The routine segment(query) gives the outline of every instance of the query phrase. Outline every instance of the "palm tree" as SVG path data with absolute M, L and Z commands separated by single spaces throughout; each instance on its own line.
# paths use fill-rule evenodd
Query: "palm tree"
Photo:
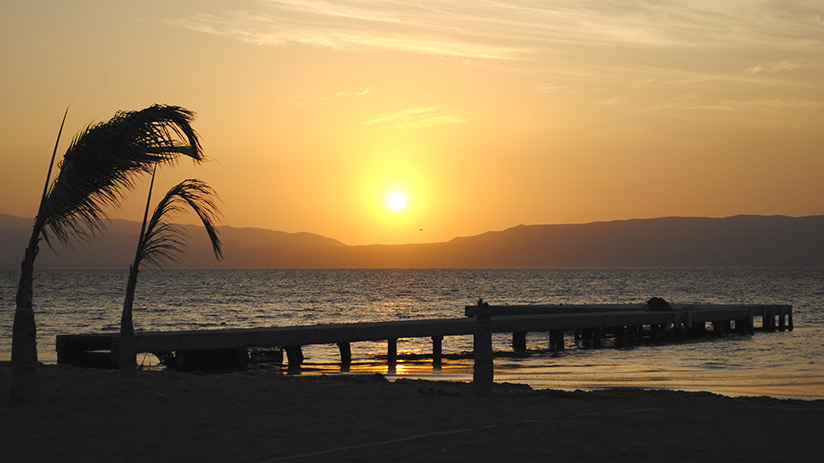
M 196 213 L 204 226 L 217 259 L 222 259 L 221 244 L 216 231 L 215 224 L 218 212 L 212 196 L 216 196 L 213 189 L 205 183 L 196 179 L 187 179 L 170 189 L 156 207 L 147 224 L 147 220 L 154 180 L 153 174 L 134 260 L 130 267 L 127 289 L 121 319 L 119 353 L 119 364 L 122 377 L 132 377 L 136 375 L 136 353 L 132 313 L 135 292 L 140 263 L 145 259 L 147 262 L 159 265 L 170 260 L 174 260 L 176 254 L 182 251 L 184 229 L 179 226 L 166 221 L 166 216 L 185 211 L 187 205 Z
M 52 247 L 52 240 L 70 246 L 73 238 L 82 241 L 105 229 L 105 207 L 119 206 L 125 190 L 133 189 L 136 174 L 151 173 L 158 163 L 173 162 L 185 155 L 199 162 L 204 159 L 198 136 L 191 126 L 195 113 L 177 106 L 155 105 L 139 111 L 119 112 L 109 121 L 88 126 L 76 135 L 63 157 L 57 177 L 50 185 L 52 168 L 63 127 L 62 123 L 52 156 L 43 193 L 23 262 L 16 298 L 16 308 L 13 326 L 11 396 L 13 403 L 27 403 L 36 401 L 39 396 L 39 381 L 37 371 L 36 325 L 32 306 L 33 292 L 33 264 L 38 253 L 41 236 Z

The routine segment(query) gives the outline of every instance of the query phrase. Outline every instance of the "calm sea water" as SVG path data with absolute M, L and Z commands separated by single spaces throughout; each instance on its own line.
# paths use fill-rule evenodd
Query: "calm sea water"
M 137 330 L 171 330 L 230 327 L 258 327 L 463 316 L 463 308 L 481 297 L 493 304 L 558 303 L 641 303 L 655 295 L 677 303 L 780 303 L 793 305 L 795 330 L 680 343 L 617 349 L 587 349 L 574 346 L 569 338 L 565 352 L 549 352 L 546 333 L 532 333 L 528 338 L 529 356 L 495 359 L 495 381 L 526 383 L 536 388 L 587 389 L 606 387 L 635 387 L 709 391 L 731 395 L 769 395 L 777 397 L 824 398 L 824 269 L 743 268 L 739 269 L 614 269 L 348 270 L 145 270 L 140 274 L 135 305 L 135 325 Z M 34 299 L 40 360 L 55 363 L 54 341 L 57 334 L 118 331 L 127 275 L 125 270 L 36 270 Z M 453 380 L 471 380 L 471 359 L 452 359 L 436 372 L 428 359 L 404 359 L 392 371 L 378 356 L 386 354 L 386 343 L 354 343 L 352 373 L 380 372 L 389 376 Z M 14 299 L 19 271 L 0 269 L 0 298 L 5 309 L 0 312 L 0 360 L 10 359 Z M 304 350 L 308 363 L 302 374 L 337 372 L 339 355 L 335 346 L 307 346 Z M 430 353 L 429 339 L 401 339 L 398 346 L 399 354 Z M 471 352 L 472 338 L 465 336 L 444 339 L 444 353 Z M 511 351 L 509 334 L 495 337 L 496 350 Z

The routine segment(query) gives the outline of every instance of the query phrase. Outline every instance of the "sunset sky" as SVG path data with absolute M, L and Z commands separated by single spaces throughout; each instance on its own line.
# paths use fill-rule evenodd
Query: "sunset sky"
M 435 242 L 523 224 L 551 224 L 668 216 L 726 216 L 740 214 L 824 215 L 824 1 L 474 1 L 180 1 L 84 2 L 1 2 L 0 13 L 0 213 L 33 217 L 63 111 L 71 104 L 60 152 L 86 124 L 108 120 L 118 110 L 138 110 L 155 103 L 180 105 L 199 113 L 194 125 L 212 162 L 194 168 L 188 161 L 159 172 L 161 191 L 187 177 L 208 181 L 220 193 L 224 225 L 313 232 L 352 244 Z M 145 181 L 111 217 L 139 220 L 148 185 Z M 406 195 L 405 209 L 389 210 L 385 198 L 395 190 Z

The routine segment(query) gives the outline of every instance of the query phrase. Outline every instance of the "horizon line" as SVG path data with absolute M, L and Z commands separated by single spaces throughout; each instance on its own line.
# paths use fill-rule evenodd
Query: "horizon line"
M 349 244 L 335 238 L 315 232 L 305 231 L 292 232 L 257 226 L 241 226 L 225 224 L 218 225 L 218 228 L 224 228 L 257 230 L 294 235 L 312 235 L 335 241 L 347 247 L 394 246 L 421 245 L 446 243 L 458 239 L 475 237 L 490 233 L 501 232 L 521 227 L 542 226 L 573 226 L 621 222 L 674 219 L 711 219 L 720 220 L 741 217 L 782 217 L 796 219 L 824 216 L 824 214 L 795 215 L 781 214 L 762 214 L 741 213 L 727 216 L 697 216 L 677 215 L 650 217 L 637 217 L 622 219 L 615 219 L 595 220 L 583 222 L 549 223 L 524 223 L 513 225 L 500 229 L 494 229 L 471 235 L 458 235 L 443 241 L 392 243 Z M 104 221 L 110 223 L 118 221 L 140 224 L 135 220 L 113 217 L 104 219 Z M 201 223 L 190 223 L 176 222 L 177 225 L 203 228 Z M 29 218 L 1 212 L 0 215 L 27 220 L 34 220 L 34 217 Z

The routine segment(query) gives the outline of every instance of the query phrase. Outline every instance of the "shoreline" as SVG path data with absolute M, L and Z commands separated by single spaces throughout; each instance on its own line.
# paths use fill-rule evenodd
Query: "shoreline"
M 382 374 L 285 376 L 251 372 L 216 375 L 155 371 L 140 372 L 137 378 L 123 379 L 117 371 L 46 365 L 40 368 L 42 394 L 40 403 L 33 407 L 9 407 L 8 399 L 9 364 L 0 364 L 0 435 L 0 453 L 5 461 L 237 461 L 384 461 L 388 460 L 494 462 L 517 457 L 529 461 L 546 457 L 623 461 L 665 457 L 668 461 L 776 461 L 791 457 L 796 461 L 814 461 L 820 453 L 819 431 L 824 424 L 824 400 L 777 399 L 766 397 L 730 397 L 704 392 L 626 389 L 567 392 L 496 383 L 492 397 L 473 397 L 469 383 L 404 379 L 389 381 Z

